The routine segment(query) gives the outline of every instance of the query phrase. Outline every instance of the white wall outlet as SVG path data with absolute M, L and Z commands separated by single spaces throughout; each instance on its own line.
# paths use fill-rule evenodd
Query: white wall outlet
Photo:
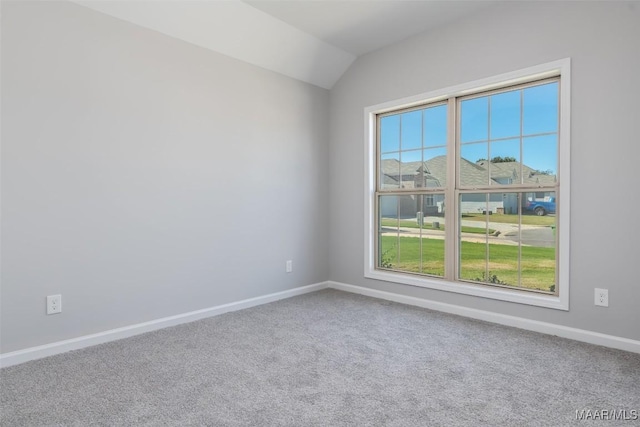
M 287 273 L 291 273 L 293 271 L 292 260 L 287 260 L 286 263 L 286 271 Z
M 47 315 L 61 313 L 62 309 L 61 302 L 61 295 L 57 294 L 59 295 L 53 295 L 47 296 Z
M 595 300 L 594 302 L 596 306 L 601 306 L 608 307 L 608 290 L 606 289 L 595 288 Z

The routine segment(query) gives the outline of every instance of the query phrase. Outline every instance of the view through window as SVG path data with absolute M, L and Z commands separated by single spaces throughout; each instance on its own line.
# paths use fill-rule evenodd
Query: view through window
M 453 96 L 433 103 L 376 114 L 376 131 L 376 269 L 414 275 L 421 275 L 461 282 L 537 292 L 552 295 L 558 295 L 557 231 L 560 206 L 559 157 L 560 131 L 560 76 L 462 96 Z

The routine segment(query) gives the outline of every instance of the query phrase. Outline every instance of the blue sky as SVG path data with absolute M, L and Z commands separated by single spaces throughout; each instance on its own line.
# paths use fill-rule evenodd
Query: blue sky
M 558 91 L 558 83 L 554 82 L 527 88 L 462 101 L 460 115 L 461 141 L 461 155 L 468 160 L 474 162 L 481 158 L 489 158 L 510 156 L 522 161 L 527 166 L 540 170 L 557 172 Z M 439 105 L 430 108 L 384 117 L 381 124 L 381 145 L 383 158 L 400 158 L 404 162 L 421 160 L 424 149 L 424 160 L 446 153 L 446 105 Z M 520 138 L 522 138 L 522 153 L 520 149 Z

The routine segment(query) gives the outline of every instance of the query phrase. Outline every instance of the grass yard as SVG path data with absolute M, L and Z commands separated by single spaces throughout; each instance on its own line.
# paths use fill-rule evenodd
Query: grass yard
M 549 226 L 557 224 L 555 216 L 522 215 L 522 225 L 532 225 Z M 490 222 L 499 223 L 518 224 L 518 215 L 514 214 L 496 214 L 488 216 L 489 223 Z M 462 220 L 485 222 L 487 219 L 487 215 L 479 213 L 471 213 L 467 214 L 462 214 Z
M 386 227 L 395 228 L 399 227 L 410 228 L 414 228 L 416 229 L 420 228 L 416 220 L 398 220 L 394 219 L 384 218 L 381 221 L 381 226 Z M 478 234 L 487 234 L 487 229 L 482 227 L 476 227 L 462 226 L 462 232 Z M 423 229 L 434 229 L 432 223 L 424 221 Z M 437 230 L 445 231 L 445 226 L 442 222 Z M 489 235 L 490 234 L 496 231 L 492 229 L 488 229 Z
M 444 241 L 438 239 L 386 236 L 381 236 L 381 252 L 383 256 L 383 266 L 396 270 L 440 276 L 444 276 Z M 488 244 L 489 274 L 485 273 L 487 254 L 487 245 L 483 243 L 467 242 L 463 241 L 461 249 L 461 278 L 468 280 L 490 281 L 491 276 L 495 275 L 501 284 L 518 286 L 518 246 L 495 244 Z M 522 246 L 520 287 L 539 290 L 548 291 L 555 282 L 555 248 Z M 422 272 L 420 260 L 420 244 L 422 240 Z

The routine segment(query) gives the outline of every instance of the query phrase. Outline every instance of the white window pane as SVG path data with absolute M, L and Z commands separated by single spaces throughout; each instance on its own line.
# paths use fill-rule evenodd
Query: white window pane
M 443 148 L 432 148 L 423 150 L 422 154 L 424 162 L 418 172 L 416 183 L 416 187 L 427 187 L 431 188 L 444 187 L 446 186 L 447 173 L 447 163 L 446 148 L 442 147 Z
M 484 141 L 488 140 L 488 97 L 482 97 L 463 101 L 461 103 L 460 120 L 461 142 Z
M 401 188 L 408 189 L 415 188 L 422 165 L 422 150 L 412 150 L 414 151 L 400 152 L 400 158 L 401 162 L 400 167 L 401 178 L 400 179 Z
M 553 185 L 557 174 L 558 154 L 558 150 L 557 135 L 553 134 L 543 136 L 523 138 L 523 178 L 525 183 L 530 183 L 546 185 Z
M 444 194 L 440 193 L 435 194 L 421 195 L 418 196 L 418 204 L 421 211 L 418 215 L 418 221 L 421 226 L 421 237 L 420 242 L 421 248 L 421 273 L 433 276 L 443 277 L 445 268 L 445 255 L 444 246 L 445 232 L 444 209 Z
M 520 139 L 510 139 L 508 140 L 492 141 L 490 144 L 491 162 L 486 163 L 489 167 L 492 185 L 508 185 L 521 183 L 520 145 Z
M 400 115 L 394 115 L 380 118 L 380 139 L 381 151 L 382 153 L 400 151 Z
M 531 289 L 555 293 L 556 286 L 556 203 L 555 192 L 538 192 L 536 193 L 525 193 L 523 197 L 524 201 L 522 222 L 523 222 L 520 240 L 522 246 L 521 259 L 521 287 Z
M 520 282 L 519 273 L 520 267 L 518 234 L 520 217 L 519 218 L 520 193 L 504 193 L 498 194 L 494 193 L 488 195 L 491 208 L 491 215 L 487 215 L 488 239 L 487 254 L 488 258 L 487 273 L 483 281 L 488 284 L 518 287 Z
M 461 222 L 459 232 L 459 246 L 460 250 L 459 277 L 464 280 L 480 281 L 487 275 L 487 208 L 488 204 L 487 199 L 487 195 L 483 193 L 476 194 L 464 194 L 460 195 L 459 209 Z M 470 233 L 468 227 L 477 232 Z
M 422 148 L 422 112 L 418 110 L 402 114 L 401 117 L 401 151 Z
M 441 105 L 434 107 L 428 108 L 424 110 L 424 147 L 444 146 L 447 142 L 447 105 Z
M 491 96 L 491 139 L 514 137 L 518 137 L 521 132 L 521 90 L 506 92 Z
M 461 146 L 459 174 L 460 180 L 460 185 L 465 186 L 485 186 L 489 185 L 489 167 L 486 161 L 488 157 L 488 143 L 475 143 L 473 144 L 464 144 Z
M 401 159 L 404 165 L 405 164 L 417 162 L 416 167 L 417 168 L 422 159 L 422 150 L 413 150 L 409 151 L 402 151 L 401 154 Z M 413 167 L 413 165 L 412 165 L 408 167 Z
M 460 252 L 459 275 L 460 279 L 499 286 L 505 286 L 554 293 L 556 272 L 555 249 L 555 193 L 550 192 L 541 197 L 535 193 L 483 193 L 461 194 L 459 207 L 461 218 L 459 241 Z M 547 212 L 543 216 L 541 208 Z
M 397 265 L 397 242 L 399 229 L 398 196 L 380 196 L 378 204 L 378 261 L 378 268 L 393 268 L 394 265 Z
M 523 214 L 526 214 L 539 216 L 554 215 L 556 214 L 556 199 L 555 192 L 537 192 L 533 193 L 527 193 L 526 198 L 523 204 L 524 211 Z
M 529 135 L 558 131 L 558 82 L 531 87 L 523 90 L 523 135 Z
M 445 230 L 442 210 L 444 199 L 444 194 L 421 195 L 417 194 L 397 196 L 393 195 L 379 197 L 379 246 L 378 267 L 416 274 L 423 274 L 440 277 L 444 276 L 444 234 Z
M 401 181 L 400 166 L 400 155 L 399 151 L 394 153 L 390 153 L 382 154 L 380 158 L 380 172 L 379 170 L 380 186 L 381 189 L 396 189 L 400 188 Z
M 398 263 L 395 269 L 406 272 L 413 273 L 421 273 L 420 248 L 421 241 L 417 223 L 414 218 L 408 218 L 401 222 L 401 228 L 400 237 L 398 240 Z M 407 227 L 409 224 L 411 228 Z

